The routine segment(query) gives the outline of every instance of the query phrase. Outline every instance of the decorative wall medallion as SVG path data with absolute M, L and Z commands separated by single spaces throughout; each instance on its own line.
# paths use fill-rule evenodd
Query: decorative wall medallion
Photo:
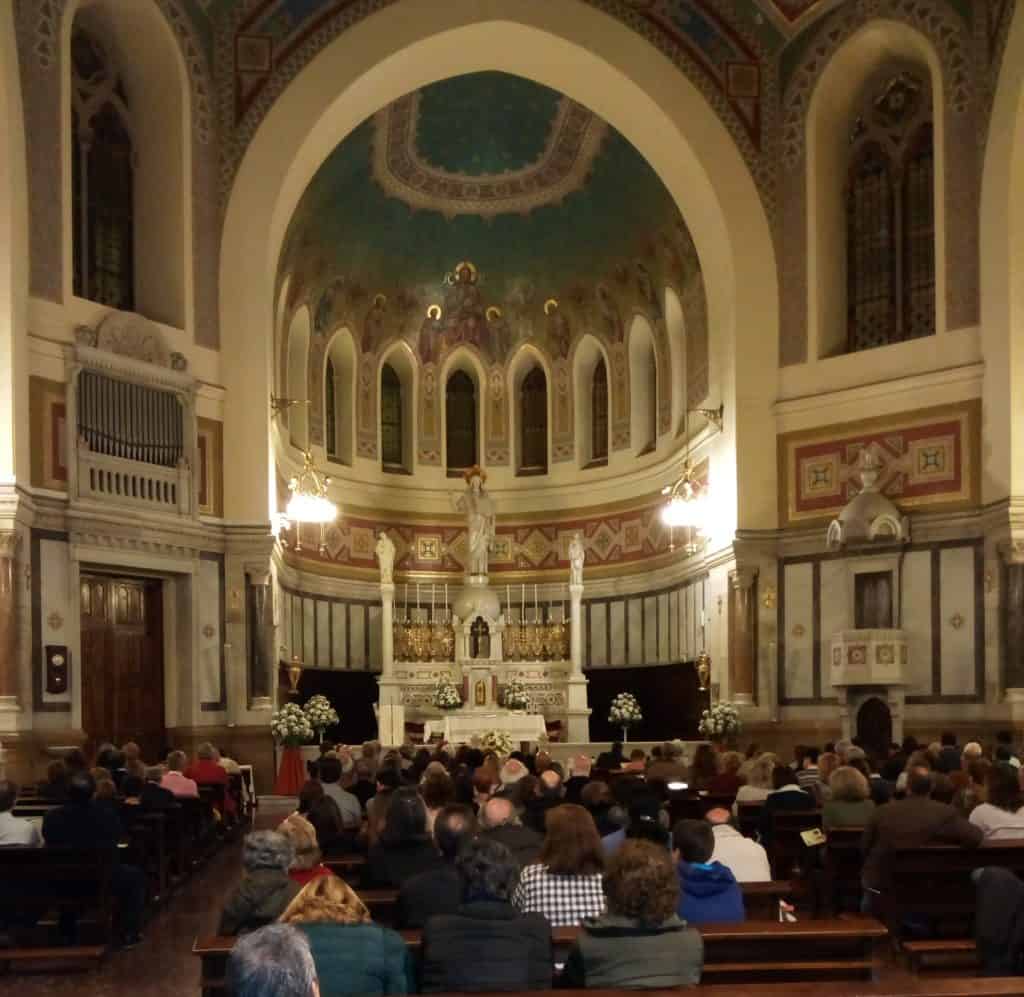
M 62 615 L 59 612 L 55 611 L 50 613 L 47 619 L 47 623 L 50 628 L 55 631 L 59 630 L 63 627 L 64 619 Z
M 895 663 L 896 652 L 894 644 L 880 644 L 876 646 L 876 663 L 880 665 L 890 665 Z
M 847 661 L 848 665 L 863 665 L 867 663 L 867 647 L 863 644 L 850 645 L 847 650 Z
M 215 636 L 216 631 L 212 624 L 207 623 L 203 628 L 202 632 L 204 637 L 209 640 Z
M 801 624 L 796 624 L 792 630 L 792 636 L 796 638 L 802 638 L 806 633 L 806 628 Z
M 776 602 L 776 591 L 774 586 L 769 585 L 765 588 L 762 600 L 763 607 L 770 610 L 775 608 Z
M 953 629 L 958 630 L 964 626 L 965 620 L 963 616 L 957 611 L 949 620 L 949 624 Z

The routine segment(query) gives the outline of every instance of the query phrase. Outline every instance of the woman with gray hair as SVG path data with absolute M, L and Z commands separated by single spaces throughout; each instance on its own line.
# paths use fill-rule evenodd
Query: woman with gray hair
M 273 831 L 259 831 L 248 834 L 244 839 L 242 860 L 245 876 L 223 910 L 218 931 L 219 935 L 234 935 L 254 930 L 277 920 L 300 890 L 300 886 L 289 878 L 288 871 L 295 858 L 294 846 L 284 835 Z

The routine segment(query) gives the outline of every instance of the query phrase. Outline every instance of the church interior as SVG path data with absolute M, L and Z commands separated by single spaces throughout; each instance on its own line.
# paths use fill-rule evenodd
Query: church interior
M 0 776 L 25 788 L 70 754 L 131 743 L 150 764 L 213 746 L 243 767 L 247 801 L 295 799 L 325 736 L 342 745 L 530 745 L 563 765 L 610 750 L 681 741 L 689 763 L 717 706 L 739 718 L 729 748 L 756 744 L 788 763 L 797 746 L 852 744 L 882 759 L 905 740 L 990 743 L 1024 733 L 1024 445 L 1024 278 L 1024 5 L 1006 0 L 15 0 L 0 12 L 0 484 Z M 315 696 L 328 699 L 332 721 L 296 741 L 285 720 Z M 109 964 L 78 992 L 118 992 Z M 208 888 L 220 907 L 230 876 L 219 865 Z M 187 938 L 174 956 L 199 980 Z

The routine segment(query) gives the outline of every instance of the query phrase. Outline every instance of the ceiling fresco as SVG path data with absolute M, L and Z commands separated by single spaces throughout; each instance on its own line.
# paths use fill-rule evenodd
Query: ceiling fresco
M 620 133 L 582 106 L 534 82 L 496 71 L 459 76 L 431 85 L 386 107 L 347 137 L 324 162 L 301 199 L 286 234 L 278 279 L 289 278 L 289 311 L 308 303 L 315 332 L 324 333 L 343 323 L 353 332 L 360 352 L 373 353 L 397 336 L 405 337 L 428 364 L 462 341 L 474 346 L 488 363 L 503 363 L 519 343 L 530 339 L 553 357 L 567 357 L 575 333 L 595 329 L 610 345 L 624 341 L 632 314 L 644 313 L 654 325 L 662 325 L 662 288 L 671 284 L 683 298 L 703 297 L 702 277 L 693 243 L 674 200 L 644 158 Z

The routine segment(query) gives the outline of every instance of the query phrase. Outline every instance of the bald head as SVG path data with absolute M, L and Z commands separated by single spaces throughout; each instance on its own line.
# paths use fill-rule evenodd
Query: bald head
M 706 813 L 705 818 L 712 826 L 729 824 L 731 818 L 731 814 L 729 810 L 721 807 L 715 807 Z
M 552 769 L 547 769 L 540 775 L 540 781 L 546 794 L 560 794 L 562 789 L 562 779 L 558 772 Z
M 516 811 L 512 802 L 506 798 L 498 797 L 493 797 L 485 804 L 482 814 L 482 823 L 485 828 L 494 828 L 514 822 L 516 818 Z

